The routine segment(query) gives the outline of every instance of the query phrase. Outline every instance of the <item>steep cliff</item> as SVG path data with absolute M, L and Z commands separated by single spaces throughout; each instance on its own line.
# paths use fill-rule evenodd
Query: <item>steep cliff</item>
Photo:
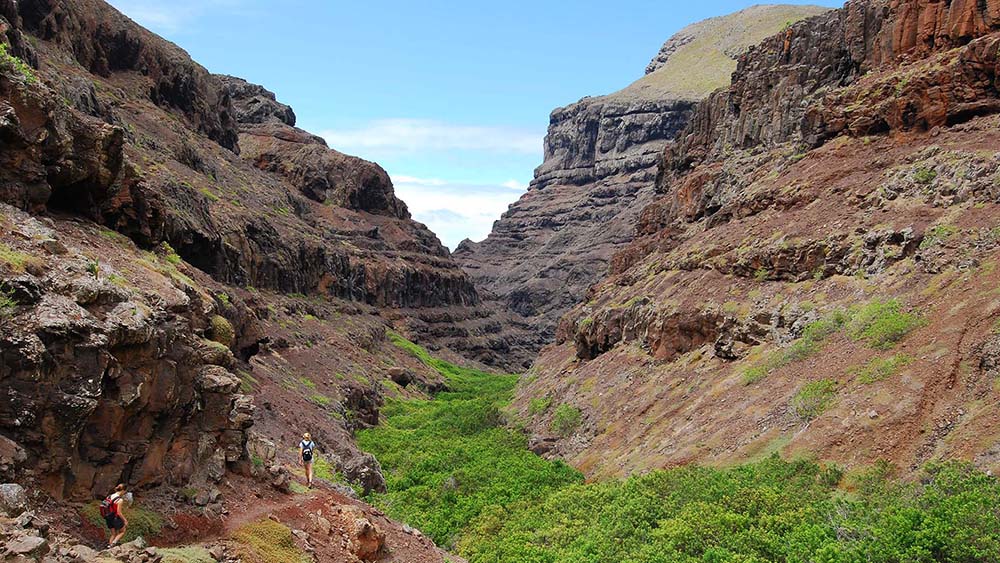
M 656 185 L 658 196 L 640 212 L 634 241 L 614 256 L 609 276 L 560 322 L 555 345 L 544 350 L 517 395 L 522 414 L 531 419 L 538 450 L 557 452 L 592 474 L 611 474 L 693 461 L 727 463 L 774 453 L 815 455 L 851 466 L 887 459 L 909 469 L 936 458 L 963 457 L 995 471 L 1000 463 L 1000 428 L 988 405 L 997 404 L 996 321 L 1000 314 L 995 296 L 1000 243 L 996 227 L 1000 176 L 997 89 L 1000 3 L 858 0 L 836 11 L 795 24 L 743 54 L 729 86 L 698 105 L 686 129 L 664 151 Z M 581 425 L 559 436 L 551 424 L 557 407 L 580 412 Z M 542 413 L 529 405 L 543 399 L 554 407 Z
M 472 283 L 429 229 L 413 221 L 380 166 L 332 150 L 319 138 L 295 127 L 295 113 L 263 87 L 207 72 L 179 48 L 150 33 L 100 0 L 0 0 L 0 295 L 0 470 L 3 478 L 34 482 L 53 499 L 84 499 L 103 494 L 119 480 L 143 488 L 212 486 L 230 477 L 255 478 L 288 490 L 287 463 L 294 467 L 294 445 L 302 431 L 311 430 L 335 473 L 366 491 L 385 487 L 376 459 L 357 450 L 352 431 L 376 423 L 386 395 L 417 396 L 441 386 L 440 376 L 388 342 L 387 330 L 406 327 L 417 314 L 433 317 L 436 311 L 474 311 L 480 299 Z
M 759 6 L 689 26 L 667 42 L 648 68 L 646 76 L 617 93 L 585 99 L 553 112 L 545 142 L 545 160 L 537 170 L 528 192 L 502 216 L 487 239 L 479 243 L 463 242 L 454 255 L 493 304 L 517 318 L 537 337 L 519 347 L 524 351 L 507 359 L 511 366 L 527 366 L 539 347 L 552 339 L 559 316 L 582 299 L 588 287 L 604 275 L 613 252 L 631 240 L 638 211 L 652 200 L 656 167 L 665 144 L 687 125 L 695 102 L 727 83 L 740 52 L 795 21 L 827 11 L 823 7 Z

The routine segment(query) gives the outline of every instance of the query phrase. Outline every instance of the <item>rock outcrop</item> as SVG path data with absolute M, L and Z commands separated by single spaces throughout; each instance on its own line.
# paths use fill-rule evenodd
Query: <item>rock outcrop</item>
M 998 446 L 990 415 L 970 405 L 998 400 L 993 374 L 993 323 L 1000 310 L 988 288 L 995 284 L 1000 235 L 994 230 L 1000 173 L 997 61 L 1000 3 L 858 0 L 838 10 L 792 25 L 742 54 L 730 85 L 697 105 L 687 127 L 664 149 L 652 202 L 638 214 L 635 239 L 616 253 L 608 276 L 560 321 L 555 344 L 544 349 L 515 401 L 547 454 L 563 456 L 592 475 L 611 475 L 689 462 L 734 463 L 773 452 L 814 455 L 850 466 L 886 459 L 912 471 L 932 458 L 962 457 L 996 471 Z M 551 429 L 553 411 L 531 412 L 530 402 L 541 397 L 581 409 L 581 427 L 571 436 L 556 436 Z M 823 385 L 829 395 L 820 413 L 795 408 L 803 397 Z
M 100 0 L 0 0 L 0 34 L 6 53 L 0 60 L 0 323 L 4 328 L 0 337 L 0 473 L 6 479 L 29 479 L 54 498 L 103 496 L 119 480 L 141 487 L 220 481 L 231 470 L 247 476 L 259 472 L 245 443 L 251 423 L 271 442 L 294 441 L 299 428 L 314 428 L 333 467 L 366 491 L 385 488 L 377 460 L 357 450 L 352 432 L 377 422 L 390 367 L 406 363 L 410 357 L 386 339 L 388 324 L 404 331 L 420 314 L 426 318 L 474 314 L 480 299 L 471 281 L 427 227 L 413 221 L 380 166 L 331 150 L 322 139 L 295 127 L 295 113 L 264 87 L 206 71 L 178 47 L 148 32 Z M 439 378 L 418 362 L 407 367 L 418 381 L 440 386 Z M 419 395 L 423 387 L 413 386 L 404 393 Z
M 502 216 L 487 239 L 479 243 L 463 242 L 453 253 L 493 305 L 512 314 L 538 338 L 518 344 L 523 351 L 506 359 L 508 367 L 525 367 L 539 347 L 553 338 L 558 317 L 581 300 L 588 287 L 604 275 L 613 253 L 631 240 L 639 210 L 653 201 L 656 168 L 664 148 L 687 124 L 696 102 L 727 82 L 738 54 L 792 21 L 822 13 L 827 9 L 807 6 L 757 6 L 737 13 L 688 26 L 664 45 L 647 70 L 647 75 L 623 90 L 607 96 L 589 97 L 553 112 L 545 142 L 545 160 L 537 170 L 528 192 Z

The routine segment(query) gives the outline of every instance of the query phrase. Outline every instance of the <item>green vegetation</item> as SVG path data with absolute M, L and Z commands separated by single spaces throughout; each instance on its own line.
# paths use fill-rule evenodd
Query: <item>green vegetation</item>
M 393 333 L 392 340 L 444 374 L 452 388 L 431 400 L 393 400 L 386 406 L 386 425 L 359 433 L 360 445 L 378 456 L 386 472 L 389 493 L 368 498 L 393 515 L 423 530 L 440 545 L 453 548 L 472 563 L 520 562 L 531 563 L 707 563 L 809 563 L 894 563 L 975 562 L 1000 560 L 1000 481 L 961 461 L 927 465 L 919 479 L 898 482 L 890 479 L 891 467 L 880 465 L 855 475 L 841 490 L 842 470 L 807 460 L 784 460 L 775 455 L 756 462 L 729 468 L 680 467 L 625 479 L 584 484 L 579 474 L 564 464 L 547 462 L 527 452 L 524 436 L 499 427 L 501 409 L 509 400 L 515 379 L 469 370 L 432 358 L 426 351 Z M 804 418 L 818 415 L 835 397 L 836 381 L 822 380 L 801 386 L 794 406 Z M 847 323 L 846 315 L 840 314 L 821 320 L 802 337 L 815 341 L 835 332 Z
M 43 264 L 40 259 L 29 254 L 14 250 L 6 244 L 0 243 L 0 263 L 6 264 L 11 270 L 18 273 L 22 273 L 30 268 L 33 269 L 41 268 Z
M 182 259 L 170 245 L 166 242 L 161 242 L 161 249 L 164 254 L 164 259 L 170 264 L 174 266 L 178 266 L 182 263 Z
M 392 515 L 420 529 L 440 545 L 451 546 L 466 525 L 489 507 L 539 502 L 551 492 L 566 485 L 583 481 L 580 473 L 561 462 L 548 462 L 528 451 L 526 436 L 503 427 L 502 407 L 509 404 L 517 376 L 497 375 L 460 367 L 430 356 L 424 349 L 391 332 L 388 337 L 398 346 L 408 351 L 446 378 L 449 390 L 438 394 L 433 400 L 409 400 L 389 399 L 383 411 L 386 420 L 379 426 L 359 433 L 358 442 L 363 449 L 376 455 L 385 471 L 388 493 L 374 495 L 368 499 Z
M 159 514 L 137 504 L 132 506 L 127 506 L 122 510 L 129 523 L 122 542 L 129 542 L 139 537 L 143 537 L 147 541 L 157 536 L 162 529 L 163 521 Z M 100 529 L 106 529 L 105 521 L 100 514 L 98 501 L 94 501 L 83 506 L 80 510 L 81 516 Z
M 814 419 L 824 412 L 832 403 L 836 396 L 837 381 L 830 379 L 823 379 L 803 384 L 792 398 L 791 405 L 797 416 L 806 421 Z
M 280 523 L 269 520 L 264 520 L 246 525 L 237 530 L 233 536 L 235 540 L 241 544 L 238 553 L 242 560 L 249 563 L 307 563 L 313 560 L 296 547 L 293 536 L 290 529 Z
M 215 563 L 215 558 L 203 547 L 195 546 L 189 547 L 163 548 L 159 549 L 159 553 L 162 557 L 162 563 Z
M 11 294 L 4 290 L 0 290 L 0 320 L 12 317 L 18 304 Z
M 210 320 L 211 328 L 211 336 L 212 340 L 227 347 L 231 346 L 235 338 L 235 332 L 233 326 L 226 318 L 219 315 L 213 315 Z
M 19 58 L 10 54 L 6 43 L 0 43 L 0 67 L 5 70 L 12 71 L 22 76 L 28 84 L 35 84 L 39 81 L 33 68 L 25 62 Z
M 918 315 L 902 311 L 902 306 L 898 300 L 893 299 L 886 301 L 874 300 L 867 304 L 853 310 L 847 329 L 848 336 L 855 340 L 863 340 L 870 347 L 874 349 L 885 350 L 893 347 L 913 330 L 925 324 L 924 320 Z
M 579 408 L 566 404 L 561 404 L 555 410 L 551 424 L 551 429 L 559 435 L 565 437 L 570 435 L 579 427 L 581 420 L 581 412 Z
M 937 177 L 937 172 L 931 168 L 921 167 L 914 170 L 913 177 L 914 181 L 920 184 L 928 185 L 934 181 Z
M 926 249 L 937 245 L 947 240 L 959 232 L 959 229 L 953 225 L 944 224 L 932 227 L 926 231 L 920 245 L 920 249 Z
M 326 396 L 321 394 L 316 393 L 309 396 L 309 400 L 315 404 L 322 407 L 327 407 L 332 403 L 332 399 Z
M 531 399 L 529 406 L 529 413 L 532 415 L 538 415 L 546 412 L 552 403 L 552 399 L 548 397 Z
M 865 384 L 869 384 L 884 380 L 895 374 L 899 369 L 908 365 L 913 361 L 912 357 L 903 353 L 899 353 L 889 358 L 874 358 L 864 365 L 851 370 L 850 373 L 856 375 L 859 382 Z
M 100 263 L 98 259 L 94 259 L 88 261 L 86 268 L 87 272 L 91 274 L 95 279 L 99 279 L 100 275 Z
M 836 311 L 827 316 L 808 324 L 803 331 L 802 336 L 791 343 L 788 347 L 771 353 L 762 363 L 746 368 L 741 375 L 743 382 L 748 385 L 756 382 L 764 378 L 772 372 L 782 367 L 808 358 L 821 350 L 824 342 L 828 337 L 838 332 L 847 321 L 846 315 L 840 311 Z
M 623 481 L 568 486 L 548 496 L 543 502 L 491 507 L 471 524 L 459 543 L 459 552 L 473 563 L 504 561 L 593 563 L 613 561 L 626 563 L 773 562 L 889 563 L 894 562 L 929 563 L 939 561 L 972 562 L 996 560 L 1000 555 L 1000 516 L 995 509 L 1000 499 L 999 481 L 958 462 L 928 466 L 922 480 L 904 484 L 890 481 L 886 467 L 878 467 L 854 478 L 855 494 L 846 495 L 836 488 L 841 472 L 809 461 L 785 461 L 773 456 L 757 463 L 722 470 L 690 466 L 652 473 Z

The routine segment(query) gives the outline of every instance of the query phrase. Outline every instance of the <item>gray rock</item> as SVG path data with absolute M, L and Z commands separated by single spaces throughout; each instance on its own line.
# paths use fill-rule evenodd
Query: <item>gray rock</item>
M 29 557 L 37 559 L 45 555 L 49 552 L 50 548 L 48 541 L 44 538 L 36 536 L 24 536 L 13 539 L 7 542 L 5 547 L 8 554 L 15 556 L 20 556 Z
M 14 517 L 21 515 L 27 508 L 28 501 L 26 493 L 24 489 L 20 484 L 13 483 L 0 484 L 0 510 L 8 514 L 9 516 Z

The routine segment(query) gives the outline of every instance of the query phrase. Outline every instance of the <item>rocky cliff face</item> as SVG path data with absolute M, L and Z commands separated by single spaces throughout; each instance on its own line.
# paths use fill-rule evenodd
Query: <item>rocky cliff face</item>
M 525 353 L 507 359 L 509 366 L 527 366 L 540 345 L 552 340 L 558 318 L 581 299 L 589 286 L 604 275 L 613 252 L 631 240 L 638 211 L 652 201 L 656 167 L 665 146 L 687 124 L 696 101 L 726 83 L 738 53 L 790 22 L 826 11 L 820 7 L 760 6 L 690 26 L 668 41 L 647 70 L 647 76 L 623 90 L 607 96 L 589 97 L 552 113 L 544 150 L 545 160 L 537 170 L 528 192 L 496 223 L 490 236 L 481 243 L 463 242 L 454 255 L 498 309 L 509 311 L 538 338 L 520 345 Z
M 367 491 L 384 487 L 377 460 L 356 450 L 352 431 L 376 422 L 386 393 L 416 395 L 440 386 L 439 378 L 386 340 L 390 323 L 403 331 L 421 316 L 432 319 L 453 314 L 468 318 L 480 301 L 473 284 L 432 233 L 412 219 L 380 166 L 329 149 L 321 139 L 295 127 L 294 111 L 261 86 L 207 72 L 184 53 L 98 0 L 0 1 L 0 203 L 0 436 L 0 468 L 5 478 L 32 479 L 54 498 L 102 495 L 118 480 L 142 487 L 213 483 L 231 470 L 287 488 L 288 478 L 280 464 L 293 461 L 285 445 L 310 428 L 335 470 Z M 391 384 L 390 367 L 405 384 Z
M 658 196 L 638 216 L 635 240 L 615 254 L 609 276 L 560 322 L 555 345 L 545 349 L 531 371 L 536 375 L 518 390 L 518 402 L 535 429 L 537 448 L 562 454 L 592 474 L 611 474 L 692 461 L 729 463 L 772 453 L 808 453 L 849 465 L 888 459 L 910 470 L 933 458 L 958 456 L 997 469 L 997 426 L 979 405 L 998 401 L 993 375 L 994 322 L 1000 313 L 991 290 L 1000 253 L 995 225 L 1000 156 L 997 152 L 997 3 L 868 0 L 798 23 L 759 44 L 741 57 L 730 86 L 698 104 L 687 128 L 665 149 L 656 184 Z M 583 423 L 571 436 L 555 436 L 549 424 L 554 412 L 532 413 L 528 402 L 542 396 L 581 410 Z

